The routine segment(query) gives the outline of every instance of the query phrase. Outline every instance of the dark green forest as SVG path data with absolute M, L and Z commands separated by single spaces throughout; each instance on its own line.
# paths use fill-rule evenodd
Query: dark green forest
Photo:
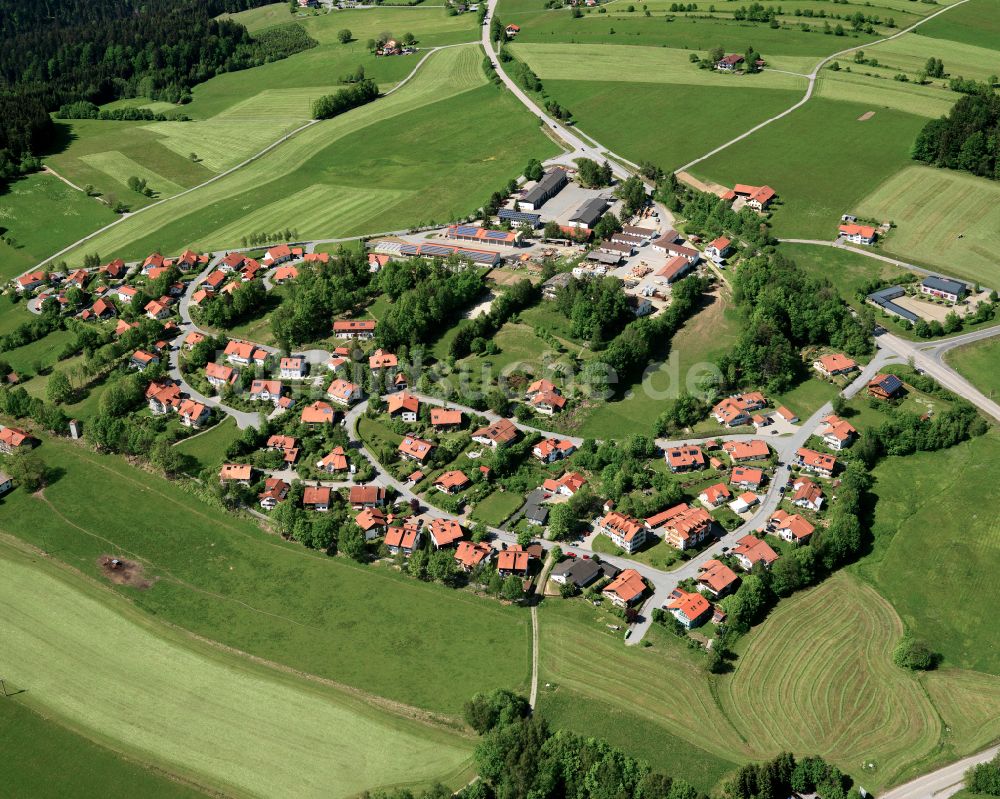
M 280 26 L 252 37 L 242 25 L 213 17 L 225 12 L 236 12 L 264 4 L 268 0 L 50 0 L 38 4 L 0 0 L 0 181 L 37 167 L 34 157 L 54 147 L 55 129 L 48 114 L 66 104 L 84 100 L 99 104 L 126 97 L 143 96 L 180 103 L 189 98 L 191 87 L 220 73 L 250 68 L 316 45 L 299 25 Z
M 913 149 L 914 159 L 930 164 L 951 169 L 964 170 L 978 176 L 1000 180 L 1000 96 L 991 89 L 985 89 L 979 93 L 964 96 L 956 103 L 947 116 L 928 122 L 918 136 Z

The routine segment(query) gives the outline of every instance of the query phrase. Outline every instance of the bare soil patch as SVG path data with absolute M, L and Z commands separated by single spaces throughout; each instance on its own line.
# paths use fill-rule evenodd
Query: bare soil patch
M 720 195 L 726 192 L 728 189 L 720 184 L 709 181 L 703 181 L 686 172 L 679 172 L 677 175 L 678 180 L 700 191 Z
M 115 584 L 127 586 L 142 590 L 146 590 L 153 586 L 155 578 L 151 579 L 145 578 L 143 565 L 137 562 L 108 555 L 102 555 L 97 559 L 97 564 L 106 578 Z
M 875 115 L 875 111 L 868 111 L 863 114 L 859 117 L 857 121 L 866 121 L 870 119 Z

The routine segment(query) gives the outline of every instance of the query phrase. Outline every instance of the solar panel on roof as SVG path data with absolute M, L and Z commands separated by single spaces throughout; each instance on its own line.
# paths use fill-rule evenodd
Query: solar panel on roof
M 458 235 L 469 236 L 476 236 L 481 228 L 474 226 L 456 226 L 456 232 Z
M 489 230 L 485 232 L 486 238 L 493 239 L 506 239 L 509 235 L 503 231 L 495 231 Z

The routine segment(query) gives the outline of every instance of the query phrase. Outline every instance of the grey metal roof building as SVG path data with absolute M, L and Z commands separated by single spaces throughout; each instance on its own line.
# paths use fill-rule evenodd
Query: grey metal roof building
M 604 214 L 608 206 L 608 202 L 604 198 L 596 197 L 588 200 L 580 206 L 574 214 L 569 219 L 570 223 L 575 223 L 586 228 L 592 228 L 600 219 Z
M 945 278 L 933 275 L 924 278 L 921 285 L 929 289 L 960 297 L 962 297 L 968 290 L 968 285 L 960 281 L 949 278 Z
M 534 187 L 527 192 L 518 202 L 519 209 L 537 210 L 549 199 L 557 194 L 568 182 L 566 170 L 555 168 L 547 171 Z
M 896 304 L 893 300 L 905 295 L 905 290 L 899 285 L 885 288 L 868 295 L 867 300 L 882 308 L 887 312 L 895 315 L 912 323 L 916 323 L 919 319 L 917 315 L 910 311 Z

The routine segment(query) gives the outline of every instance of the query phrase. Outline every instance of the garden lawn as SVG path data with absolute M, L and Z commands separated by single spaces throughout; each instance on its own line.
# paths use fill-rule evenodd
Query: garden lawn
M 524 690 L 529 674 L 529 624 L 527 614 L 485 599 L 408 578 L 389 569 L 328 557 L 263 532 L 256 524 L 231 515 L 202 500 L 193 492 L 131 467 L 119 458 L 99 456 L 73 444 L 46 437 L 38 453 L 59 477 L 39 498 L 17 490 L 5 498 L 2 529 L 52 553 L 87 574 L 96 574 L 96 558 L 108 552 L 142 561 L 149 577 L 159 579 L 149 591 L 118 588 L 141 609 L 198 634 L 270 660 L 400 702 L 457 715 L 473 683 L 482 691 L 498 686 Z M 421 673 L 421 680 L 398 680 L 401 672 Z M 100 485 L 101 502 L 94 502 L 94 485 Z
M 950 351 L 945 357 L 947 363 L 958 371 L 985 394 L 991 398 L 1000 394 L 1000 345 L 1000 340 L 995 338 L 962 346 Z
M 855 208 L 856 213 L 875 218 L 892 220 L 896 226 L 882 246 L 886 253 L 941 269 L 948 275 L 978 282 L 988 287 L 1000 287 L 1000 268 L 997 264 L 996 253 L 1000 248 L 1000 183 L 964 173 L 925 166 L 911 165 L 876 186 Z
M 518 509 L 524 502 L 524 498 L 516 493 L 495 491 L 475 506 L 471 515 L 474 520 L 479 521 L 491 527 L 498 527 Z
M 63 726 L 50 716 L 43 716 L 27 704 L 28 696 L 23 694 L 6 698 L 0 704 L 0 746 L 8 760 L 4 769 L 4 790 L 11 796 L 29 796 L 35 799 L 61 799 L 68 796 L 99 796 L 108 799 L 130 799 L 139 795 L 151 799 L 192 799 L 205 795 L 95 743 Z
M 6 192 L 0 194 L 0 235 L 15 240 L 13 246 L 0 240 L 0 282 L 4 282 L 33 267 L 40 261 L 98 228 L 113 221 L 117 216 L 97 201 L 72 188 L 52 175 L 38 173 L 10 181 Z
M 394 94 L 308 128 L 255 162 L 215 182 L 123 222 L 86 247 L 91 250 L 137 257 L 152 250 L 175 251 L 189 245 L 203 249 L 230 246 L 262 224 L 268 229 L 294 227 L 302 238 L 345 236 L 396 229 L 432 219 L 451 219 L 484 201 L 490 190 L 516 174 L 531 156 L 543 158 L 555 152 L 555 146 L 539 132 L 532 119 L 512 98 L 485 84 L 479 48 L 472 46 L 444 50 L 432 56 L 414 79 Z M 302 220 L 303 201 L 311 198 L 324 202 L 327 213 Z M 494 120 L 487 128 L 468 125 L 471 116 Z M 268 208 L 266 220 L 259 212 Z
M 769 397 L 770 404 L 774 406 L 784 406 L 800 417 L 804 421 L 825 403 L 831 401 L 839 391 L 838 386 L 818 378 L 813 370 L 809 368 L 809 372 L 803 381 L 785 393 L 780 395 Z
M 227 793 L 329 797 L 347 797 L 380 785 L 425 784 L 440 778 L 456 783 L 468 759 L 470 742 L 451 732 L 393 715 L 319 683 L 258 666 L 151 621 L 121 599 L 76 576 L 62 580 L 53 564 L 41 570 L 32 555 L 18 551 L 0 558 L 0 595 L 6 612 L 0 626 L 6 646 L 3 667 L 8 684 L 27 689 L 31 703 L 93 737 Z
M 235 420 L 226 415 L 223 421 L 206 431 L 178 443 L 174 447 L 181 453 L 195 459 L 197 471 L 219 466 L 225 459 L 225 453 L 230 444 L 239 438 L 241 434 L 236 425 Z
M 865 213 L 863 199 L 884 181 L 909 163 L 909 149 L 926 119 L 892 110 L 877 110 L 865 103 L 851 103 L 815 98 L 803 107 L 694 167 L 695 175 L 729 186 L 735 183 L 766 184 L 777 190 L 779 201 L 772 218 L 775 235 L 783 237 L 833 239 L 843 213 Z M 858 119 L 869 110 L 876 110 L 875 116 L 863 122 Z M 926 187 L 921 187 L 921 195 L 931 197 Z
M 884 459 L 874 471 L 877 503 L 874 525 L 875 550 L 860 566 L 860 572 L 894 605 L 910 631 L 943 655 L 945 664 L 1000 675 L 1000 652 L 995 645 L 995 618 L 1000 609 L 1000 596 L 990 587 L 1000 564 L 1000 519 L 989 501 L 984 502 L 983 487 L 993 485 L 1000 458 L 1000 435 L 994 431 L 944 451 Z M 953 607 L 975 608 L 975 612 L 955 613 Z

